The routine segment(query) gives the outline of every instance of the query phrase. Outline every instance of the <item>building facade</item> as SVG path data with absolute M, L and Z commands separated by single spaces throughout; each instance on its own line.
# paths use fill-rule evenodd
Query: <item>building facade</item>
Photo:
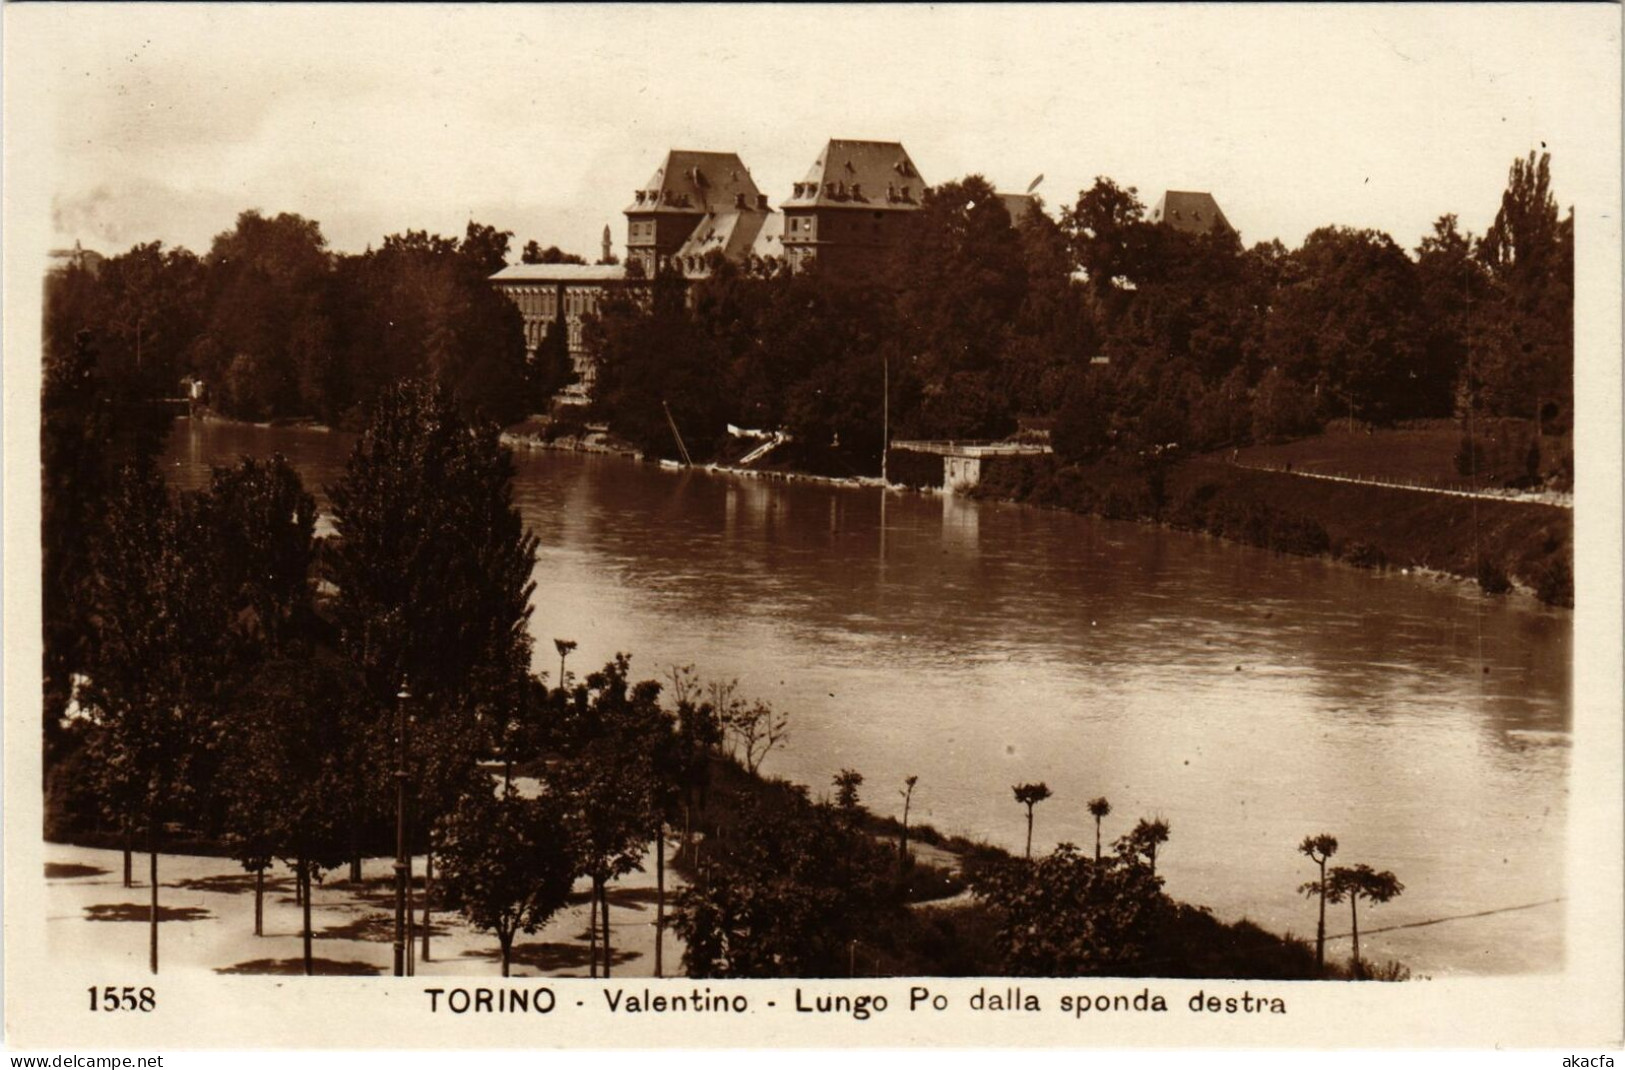
M 828 141 L 802 181 L 794 183 L 789 196 L 775 211 L 737 153 L 671 149 L 624 210 L 627 221 L 625 265 L 519 265 L 503 269 L 490 280 L 521 309 L 528 351 L 533 357 L 552 331 L 562 329 L 578 381 L 563 400 L 584 401 L 591 394 L 596 372 L 585 351 L 583 320 L 598 313 L 606 295 L 671 271 L 693 280 L 707 276 L 719 259 L 746 266 L 777 260 L 798 272 L 814 265 L 836 276 L 867 276 L 884 268 L 894 250 L 906 242 L 928 187 L 902 143 L 837 139 Z M 1168 190 L 1154 203 L 1148 221 L 1192 233 L 1231 228 L 1211 193 Z M 999 194 L 1015 226 L 1039 208 L 1032 194 Z M 603 260 L 609 260 L 610 233 L 605 227 Z
M 578 381 L 566 389 L 562 401 L 580 403 L 589 399 L 597 371 L 586 351 L 583 327 L 584 319 L 597 314 L 605 298 L 628 285 L 628 271 L 623 265 L 523 264 L 507 267 L 491 277 L 491 284 L 516 304 L 522 316 L 527 354 L 532 361 L 551 332 L 563 330 L 568 353 Z

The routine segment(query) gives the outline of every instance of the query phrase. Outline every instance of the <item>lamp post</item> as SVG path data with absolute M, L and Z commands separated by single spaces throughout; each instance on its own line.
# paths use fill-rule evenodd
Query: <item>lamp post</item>
M 405 976 L 406 875 L 407 871 L 405 822 L 406 746 L 406 708 L 411 696 L 404 679 L 397 695 L 396 718 L 397 767 L 395 774 L 397 785 L 397 812 L 395 876 L 396 884 L 396 906 L 393 968 L 395 977 Z

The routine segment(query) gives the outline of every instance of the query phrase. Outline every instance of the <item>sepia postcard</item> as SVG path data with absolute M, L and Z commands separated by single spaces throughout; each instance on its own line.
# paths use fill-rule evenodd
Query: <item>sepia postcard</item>
M 11 4 L 4 8 L 5 491 L 4 1044 L 13 1051 L 632 1048 L 1527 1049 L 1617 1053 L 1625 1041 L 1621 463 L 1621 8 L 1617 5 L 393 5 Z

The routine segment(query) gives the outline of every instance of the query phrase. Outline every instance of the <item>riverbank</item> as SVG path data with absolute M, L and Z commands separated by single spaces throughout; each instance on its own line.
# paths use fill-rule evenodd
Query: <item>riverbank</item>
M 1411 467 L 1370 460 L 1380 436 L 1327 434 L 1299 445 L 1305 464 L 1269 463 L 1281 447 L 1250 447 L 1245 458 L 1200 457 L 1148 466 L 1135 459 L 1105 460 L 1088 465 L 1066 465 L 1053 455 L 986 458 L 972 498 L 1013 502 L 1196 532 L 1298 556 L 1326 557 L 1358 567 L 1473 582 L 1489 595 L 1516 594 L 1556 607 L 1573 607 L 1573 500 L 1559 494 L 1546 501 L 1526 492 L 1464 494 L 1447 487 L 1357 479 L 1317 468 L 1350 462 L 1393 480 L 1415 480 Z M 551 421 L 537 417 L 504 431 L 504 441 L 515 447 L 617 455 L 643 460 L 641 453 L 601 432 L 557 435 Z M 718 463 L 698 466 L 699 470 L 754 479 L 851 487 L 888 486 L 876 477 L 814 475 L 784 464 L 756 467 Z M 891 454 L 892 489 L 930 490 L 941 481 L 940 459 L 896 450 Z M 1430 464 L 1441 448 L 1436 428 L 1381 433 L 1424 439 Z
M 973 495 L 1105 517 L 1162 524 L 1300 556 L 1324 556 L 1363 568 L 1443 574 L 1477 582 L 1486 593 L 1501 594 L 1515 589 L 1553 606 L 1573 606 L 1573 511 L 1523 501 L 1497 501 L 1368 484 L 1304 478 L 1284 471 L 1266 471 L 1201 458 L 1152 466 L 1131 462 L 1102 461 L 1089 465 L 1065 465 L 1053 456 L 989 458 Z

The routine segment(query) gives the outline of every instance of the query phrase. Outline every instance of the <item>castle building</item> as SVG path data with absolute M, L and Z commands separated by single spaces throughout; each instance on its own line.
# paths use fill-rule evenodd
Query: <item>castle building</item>
M 606 225 L 600 265 L 516 265 L 499 271 L 490 282 L 514 301 L 523 316 L 527 349 L 533 357 L 552 331 L 562 330 L 579 380 L 562 400 L 584 402 L 590 395 L 596 372 L 586 352 L 582 322 L 598 313 L 606 296 L 618 290 L 638 287 L 657 274 L 675 272 L 689 279 L 705 278 L 719 259 L 743 265 L 778 259 L 796 272 L 814 265 L 837 276 L 864 276 L 882 269 L 895 249 L 906 242 L 927 185 L 901 142 L 834 139 L 827 142 L 803 180 L 795 183 L 780 210 L 773 209 L 737 153 L 672 149 L 627 206 L 626 265 L 611 264 L 611 232 Z M 1168 190 L 1158 198 L 1147 220 L 1193 234 L 1233 229 L 1210 193 Z M 1040 208 L 1032 194 L 998 193 L 1015 226 Z
M 816 260 L 824 271 L 843 273 L 868 273 L 878 268 L 904 239 L 912 214 L 919 209 L 926 184 L 901 143 L 830 139 L 803 180 L 794 184 L 791 197 L 782 203 L 785 225 L 781 245 L 791 270 L 800 270 Z
M 1233 230 L 1211 194 L 1206 192 L 1168 190 L 1158 199 L 1147 217 L 1149 222 L 1167 226 L 1180 231 L 1193 234 L 1207 233 L 1216 229 Z

